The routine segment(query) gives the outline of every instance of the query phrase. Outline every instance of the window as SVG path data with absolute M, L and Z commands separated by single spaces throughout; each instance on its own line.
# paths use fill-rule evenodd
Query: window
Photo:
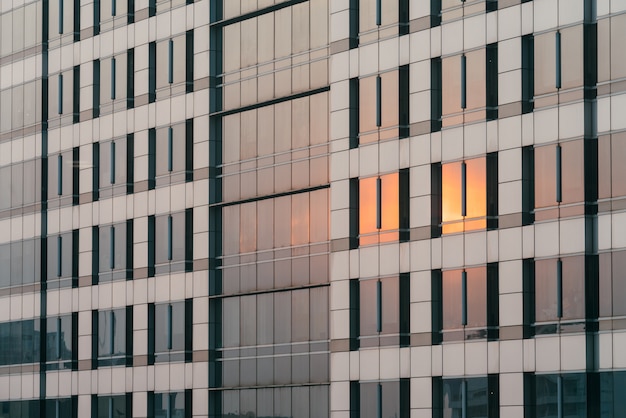
M 409 379 L 402 379 L 398 381 L 370 382 L 350 382 L 350 393 L 351 417 L 355 416 L 361 418 L 378 418 L 383 417 L 408 418 L 410 413 L 410 392 Z
M 358 191 L 358 215 L 354 221 L 358 221 L 358 240 L 360 245 L 367 245 L 408 239 L 408 186 L 408 170 L 401 170 L 400 172 L 362 179 L 353 182 L 354 186 Z
M 169 96 L 193 91 L 193 29 L 184 34 L 167 40 L 156 42 L 156 94 L 157 98 Z
M 149 181 L 151 186 L 155 187 L 193 180 L 193 120 L 190 119 L 183 123 L 172 126 L 149 130 Z
M 550 375 L 534 375 L 534 403 L 535 407 L 534 416 L 541 417 L 554 417 L 583 418 L 587 417 L 587 379 L 586 374 L 574 374 Z
M 482 377 L 458 379 L 443 379 L 440 377 L 433 377 L 433 390 L 432 394 L 433 402 L 433 418 L 456 417 L 476 417 L 495 418 L 499 417 L 499 382 L 498 375 L 490 375 L 486 377 Z
M 605 211 L 610 209 L 617 210 L 626 207 L 626 201 L 622 198 L 626 196 L 626 165 L 621 163 L 626 159 L 626 132 L 616 133 L 616 134 L 600 136 L 598 139 L 598 198 L 605 201 L 610 199 L 613 201 L 598 205 L 601 211 Z
M 67 369 L 76 370 L 78 354 L 78 313 L 71 313 L 73 314 L 56 317 L 47 317 L 46 337 L 46 370 L 58 370 Z
M 48 7 L 48 13 L 47 20 L 48 34 L 47 39 L 53 42 L 64 35 L 71 35 L 69 42 L 79 40 L 80 24 L 80 0 L 50 0 Z
M 125 365 L 129 366 L 132 365 L 132 307 L 106 311 L 93 311 L 93 333 L 94 367 Z
M 580 215 L 584 214 L 585 186 L 585 171 L 584 144 L 582 140 L 577 140 L 558 144 L 536 147 L 534 151 L 535 220 L 541 220 Z
M 48 103 L 47 114 L 49 119 L 63 118 L 59 121 L 52 121 L 52 126 L 56 126 L 67 123 L 76 123 L 79 119 L 80 105 L 79 101 L 80 93 L 80 67 L 76 66 L 71 69 L 62 72 L 58 74 L 49 76 L 48 81 Z
M 626 316 L 626 251 L 615 251 L 610 253 L 603 253 L 599 255 L 599 316 L 604 318 Z
M 170 215 L 152 216 L 148 219 L 149 236 L 153 236 L 153 240 L 149 240 L 149 270 L 154 271 L 155 274 L 161 274 L 182 271 L 191 271 L 193 262 L 193 212 L 191 208 L 185 211 Z
M 29 400 L 27 401 L 4 401 L 0 403 L 0 417 L 5 418 L 40 418 L 40 400 Z M 46 415 L 49 417 L 54 417 L 54 415 Z
M 93 274 L 97 277 L 98 282 L 103 282 L 124 279 L 132 279 L 133 275 L 133 220 L 129 220 L 125 222 L 108 226 L 94 227 L 94 243 L 98 245 L 94 250 L 94 270 Z
M 106 396 L 92 396 L 92 418 L 124 418 L 132 416 L 132 393 L 128 393 L 124 395 Z
M 76 396 L 69 398 L 45 399 L 45 410 L 46 408 L 45 417 L 48 418 L 78 418 L 78 400 Z
M 47 181 L 48 185 L 47 194 L 49 208 L 69 205 L 74 204 L 78 204 L 79 176 L 79 148 L 77 147 L 72 150 L 63 152 L 58 154 L 49 155 L 47 159 L 48 165 Z
M 531 304 L 527 310 L 534 315 L 530 319 L 534 326 L 534 334 L 542 334 L 584 330 L 584 322 L 586 315 L 586 287 L 585 282 L 586 270 L 591 268 L 595 261 L 591 256 L 586 262 L 584 255 L 556 259 L 534 260 L 534 275 L 529 275 L 527 279 L 531 281 L 527 302 Z
M 442 21 L 455 20 L 464 16 L 470 16 L 483 11 L 489 12 L 492 11 L 497 10 L 497 0 L 431 0 L 431 7 L 441 12 L 441 17 Z M 522 0 L 523 2 L 528 0 Z
M 620 46 L 621 40 L 626 39 L 626 15 L 622 14 L 613 17 L 598 20 L 598 40 L 597 44 L 598 48 L 598 84 L 601 85 L 607 82 L 621 79 L 626 77 L 626 55 L 624 49 Z M 619 86 L 615 85 L 610 87 L 613 92 L 622 90 Z M 609 93 L 605 89 L 604 93 Z
M 353 330 L 352 334 L 358 338 L 358 346 L 365 347 L 391 345 L 409 345 L 409 321 L 410 317 L 409 308 L 409 290 L 410 280 L 407 274 L 399 277 L 389 277 L 377 279 L 351 280 L 351 286 L 357 288 L 350 291 L 359 297 L 351 298 L 351 309 L 356 311 L 358 315 L 352 323 Z M 353 348 L 357 348 L 356 343 Z
M 192 316 L 192 298 L 183 302 L 179 302 L 163 304 L 149 304 L 149 345 L 150 363 L 153 364 L 156 362 L 191 361 L 192 349 L 192 329 L 193 325 Z
M 443 58 L 439 61 L 433 61 L 433 69 L 442 73 L 431 76 L 436 80 L 434 93 L 441 93 L 441 121 L 443 127 L 462 124 L 480 120 L 491 120 L 497 118 L 498 93 L 497 44 L 491 44 L 486 47 L 459 55 Z M 432 109 L 438 111 L 438 105 Z M 438 119 L 436 114 L 432 119 Z M 439 80 L 441 80 L 440 89 L 439 91 Z
M 16 286 L 21 286 L 32 285 L 40 282 L 41 248 L 40 238 L 26 240 L 3 244 L 0 245 L 0 289 Z
M 484 157 L 458 162 L 440 164 L 433 167 L 433 201 L 440 200 L 440 205 L 435 203 L 434 212 L 435 221 L 439 217 L 442 234 L 455 233 L 483 229 L 497 228 L 498 202 L 498 185 L 497 174 L 498 170 L 497 153 L 492 153 Z
M 148 416 L 156 418 L 191 418 L 192 394 L 192 390 L 187 390 L 183 392 L 157 393 L 151 392 L 148 393 Z
M 563 95 L 562 92 L 583 86 L 585 82 L 584 77 L 585 70 L 583 25 L 563 29 L 534 36 L 534 102 L 535 107 L 554 105 L 560 102 L 583 98 L 583 91 L 576 94 Z
M 385 38 L 395 35 L 408 33 L 409 9 L 409 0 L 394 0 L 390 1 L 380 0 L 359 0 L 359 20 L 358 22 L 360 43 L 366 43 L 381 38 Z
M 39 320 L 25 320 L 20 321 L 0 323 L 0 366 L 36 363 L 40 361 L 40 324 Z
M 135 0 L 96 0 L 94 3 L 94 33 L 97 34 L 103 31 L 111 30 L 115 27 L 122 26 L 126 24 L 130 24 L 134 22 L 134 18 Z
M 94 61 L 94 110 L 95 116 L 109 114 L 113 112 L 125 109 L 131 109 L 134 105 L 134 49 L 130 49 L 125 53 L 119 54 L 115 56 Z
M 95 143 L 93 148 L 94 172 L 94 190 L 95 200 L 123 194 L 129 194 L 133 192 L 134 168 L 134 135 L 130 134 L 125 137 L 115 139 L 107 142 Z
M 47 237 L 47 288 L 68 287 L 76 287 L 78 278 L 78 255 L 79 233 L 77 229 L 73 231 Z
M 409 113 L 409 108 L 408 66 L 403 66 L 399 70 L 384 73 L 374 76 L 366 77 L 359 80 L 359 135 L 358 139 L 359 145 L 388 139 L 408 137 Z M 394 2 L 386 2 L 387 5 Z
M 490 264 L 485 267 L 478 267 L 459 270 L 433 271 L 432 275 L 433 325 L 433 342 L 478 339 L 486 338 L 495 340 L 498 336 L 499 297 L 498 292 L 498 264 Z
M 614 372 L 605 372 L 599 374 L 600 384 L 600 416 L 606 418 L 618 418 L 622 412 L 626 410 L 626 397 L 623 396 L 623 390 L 626 386 L 626 372 L 622 371 L 616 371 Z

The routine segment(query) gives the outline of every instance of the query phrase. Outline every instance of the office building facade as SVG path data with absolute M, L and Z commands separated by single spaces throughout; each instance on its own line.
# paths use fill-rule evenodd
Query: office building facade
M 625 0 L 47 0 L 2 2 L 0 6 L 0 417 L 516 417 L 618 417 L 626 407 L 626 315 L 625 242 L 626 126 L 621 110 L 626 106 L 626 54 L 620 43 L 626 36 Z

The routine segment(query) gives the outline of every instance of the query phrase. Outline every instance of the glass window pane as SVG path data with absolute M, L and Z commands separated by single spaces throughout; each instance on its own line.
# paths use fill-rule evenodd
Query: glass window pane
M 565 89 L 579 87 L 584 84 L 584 56 L 583 25 L 561 29 L 561 48 L 562 88 Z
M 535 168 L 535 207 L 539 208 L 549 206 L 554 206 L 556 203 L 556 146 L 544 146 L 535 148 L 534 162 Z
M 556 39 L 555 41 L 556 32 L 545 33 L 534 37 L 534 59 L 535 69 L 534 76 L 535 96 L 549 93 L 556 92 Z

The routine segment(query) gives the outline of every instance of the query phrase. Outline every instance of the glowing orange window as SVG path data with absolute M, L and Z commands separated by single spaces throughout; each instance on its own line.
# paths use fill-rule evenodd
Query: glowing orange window
M 441 208 L 442 234 L 482 229 L 493 226 L 497 212 L 497 179 L 495 173 L 498 173 L 494 155 L 487 158 L 480 158 L 459 162 L 443 164 L 441 174 L 441 191 L 442 203 Z
M 403 239 L 408 226 L 408 180 L 407 172 L 403 172 L 362 179 L 359 182 L 359 245 L 366 245 L 385 242 L 395 241 Z

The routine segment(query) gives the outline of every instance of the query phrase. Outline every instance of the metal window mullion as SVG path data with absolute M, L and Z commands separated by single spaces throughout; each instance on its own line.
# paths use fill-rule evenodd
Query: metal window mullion
M 173 231 L 173 220 L 172 215 L 168 216 L 168 226 L 167 224 L 168 232 L 168 240 L 167 253 L 168 261 L 172 261 L 173 257 L 173 235 L 172 237 Z
M 381 128 L 382 124 L 382 80 L 380 76 L 376 76 L 376 126 Z
M 562 201 L 562 149 L 559 143 L 556 147 L 556 202 L 561 203 Z
M 558 375 L 560 376 L 557 376 L 557 418 L 563 418 L 563 387 L 562 376 Z
M 376 285 L 376 314 L 377 331 L 378 333 L 382 332 L 382 283 L 379 279 Z
M 113 398 L 111 397 L 109 397 L 108 402 L 108 416 L 109 418 L 113 418 Z
M 467 167 L 465 162 L 462 162 L 461 167 L 461 216 L 463 217 L 467 216 Z
M 379 176 L 376 181 L 376 228 L 381 230 L 382 226 L 382 180 Z
M 57 80 L 57 101 L 57 113 L 62 115 L 63 111 L 63 74 L 59 74 Z
M 557 281 L 556 285 L 557 287 L 556 291 L 557 295 L 556 294 L 557 302 L 557 317 L 560 319 L 563 315 L 563 287 L 562 260 L 558 259 L 557 262 Z
M 57 238 L 57 277 L 61 277 L 63 272 L 62 271 L 62 236 L 59 235 Z
M 467 418 L 467 383 L 464 379 L 461 383 L 461 418 Z
M 64 4 L 64 0 L 59 0 L 59 7 L 58 14 L 59 12 L 58 19 L 58 32 L 59 34 L 63 34 L 63 24 Z
M 173 66 L 173 59 L 174 47 L 174 43 L 172 39 L 169 40 L 168 49 L 169 53 L 168 64 L 168 83 L 172 84 L 173 82 L 173 71 L 174 73 Z
M 115 351 L 115 315 L 114 311 L 110 311 L 110 325 L 109 323 L 110 329 L 110 352 L 111 356 L 113 356 Z
M 110 155 L 110 182 L 111 184 L 115 184 L 116 159 L 116 144 L 115 142 L 111 142 Z
M 382 24 L 382 0 L 376 0 L 376 25 L 379 26 Z
M 116 98 L 116 59 L 112 57 L 111 62 L 111 90 L 110 92 L 111 100 L 115 100 Z
M 57 158 L 57 195 L 60 195 L 59 196 L 63 194 L 63 157 L 60 153 Z
M 169 126 L 168 131 L 168 171 L 171 172 L 173 171 L 173 128 Z
M 382 402 L 383 398 L 382 393 L 382 384 L 378 382 L 377 389 L 377 418 L 382 418 L 383 416 L 383 407 Z
M 58 317 L 56 323 L 57 321 L 57 328 L 56 332 L 57 336 L 57 360 L 62 358 L 61 352 L 62 348 L 61 341 L 61 328 L 62 322 L 60 317 Z
M 111 0 L 111 14 L 112 16 L 116 16 L 116 0 Z
M 561 33 L 556 31 L 555 38 L 555 69 L 556 73 L 555 76 L 555 87 L 560 90 L 562 83 L 562 68 L 561 45 Z
M 110 247 L 109 266 L 112 271 L 115 267 L 115 227 L 111 225 L 110 230 Z
M 464 269 L 461 274 L 461 282 L 462 304 L 462 325 L 465 326 L 467 325 L 467 273 Z
M 168 305 L 167 314 L 167 349 L 171 351 L 173 344 L 173 331 L 172 327 L 173 325 L 173 309 L 171 304 Z
M 467 90 L 466 81 L 467 83 L 466 70 L 466 56 L 462 54 L 461 59 L 461 108 L 464 109 L 467 107 L 467 98 L 466 96 Z

